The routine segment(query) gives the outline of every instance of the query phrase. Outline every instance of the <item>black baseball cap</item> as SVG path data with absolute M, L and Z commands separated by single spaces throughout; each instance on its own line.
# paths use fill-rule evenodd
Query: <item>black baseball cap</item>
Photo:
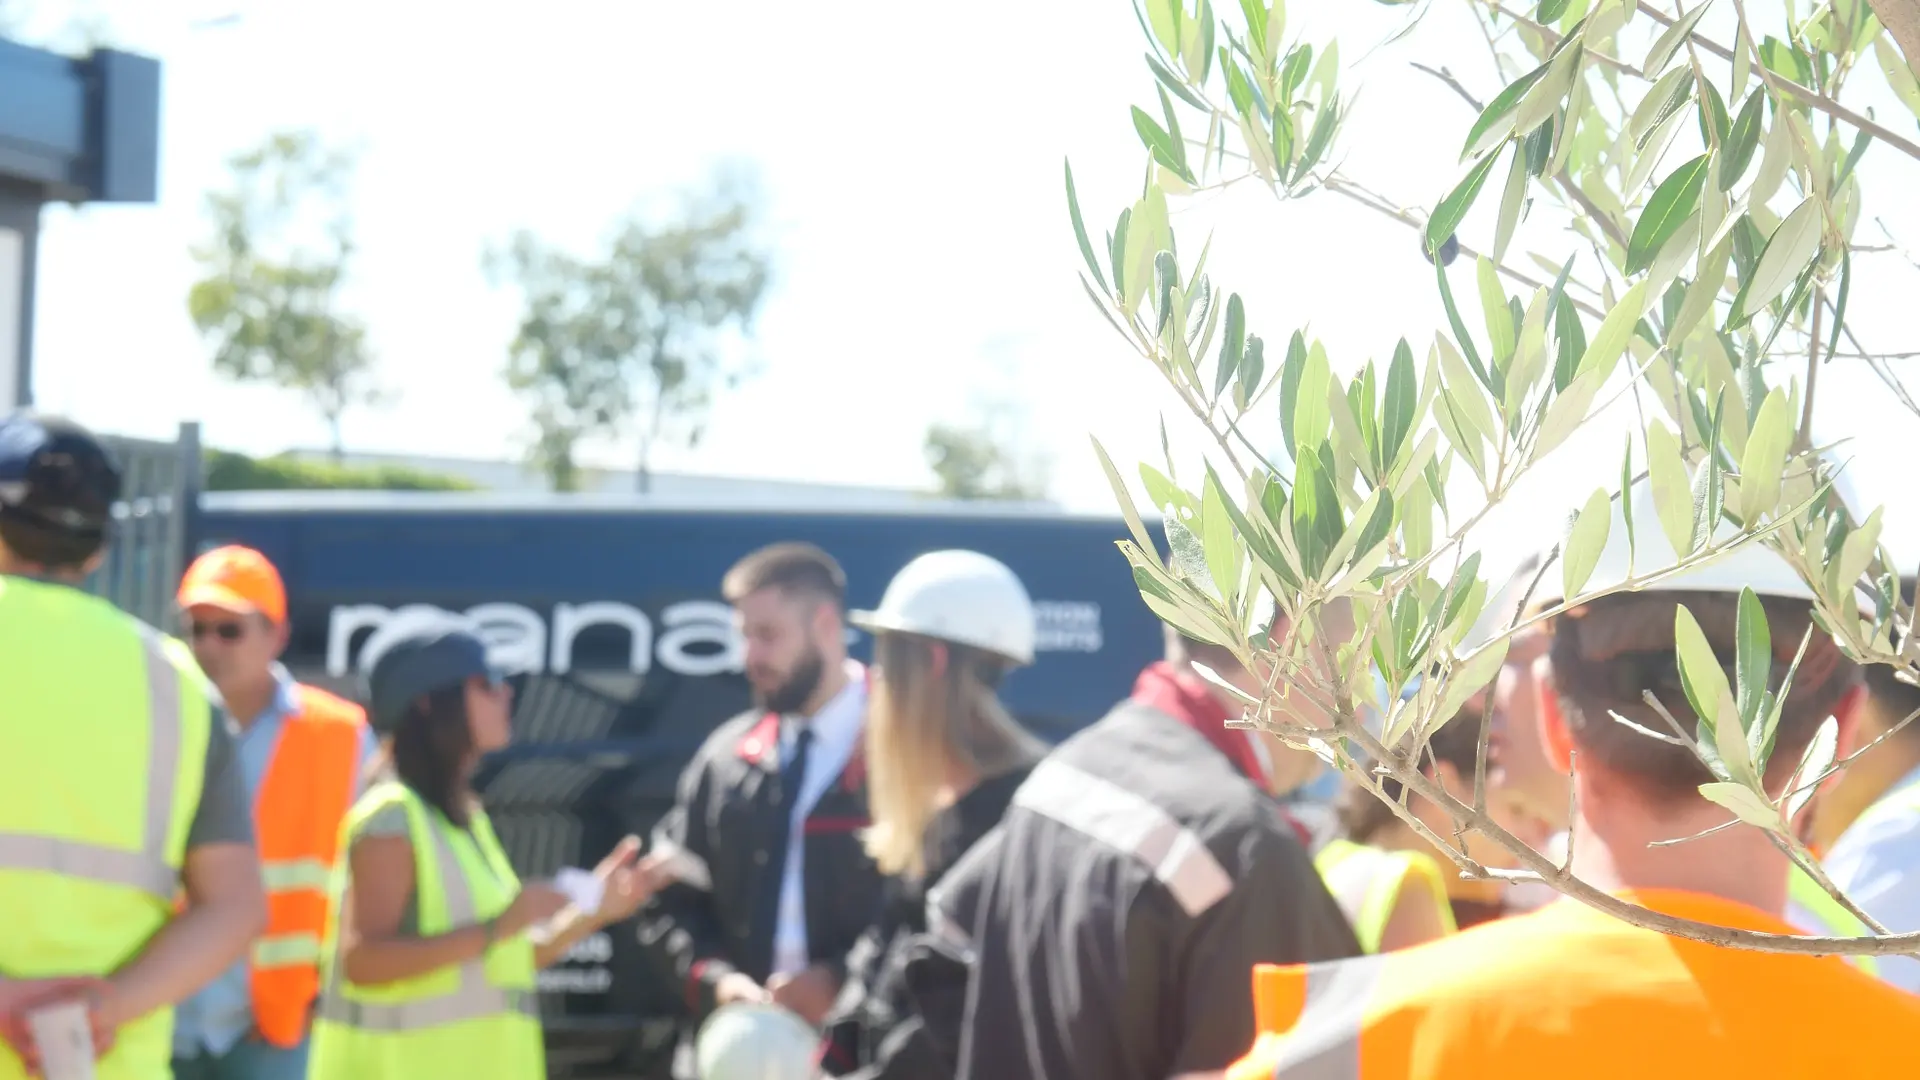
M 112 518 L 112 510 L 121 493 L 121 472 L 104 446 L 85 428 L 69 420 L 18 410 L 0 418 L 0 515 L 26 524 L 82 538 L 104 538 Z
M 360 667 L 366 682 L 370 721 L 378 732 L 391 732 L 417 698 L 459 685 L 476 675 L 496 684 L 503 680 L 500 672 L 489 660 L 485 645 L 461 618 L 437 609 L 404 609 L 366 641 L 360 655 Z

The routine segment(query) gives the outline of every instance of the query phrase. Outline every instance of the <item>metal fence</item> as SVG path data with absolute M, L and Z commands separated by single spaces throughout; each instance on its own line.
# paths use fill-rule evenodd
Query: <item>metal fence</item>
M 167 626 L 172 617 L 174 591 L 186 563 L 203 470 L 198 423 L 183 423 L 174 442 L 103 436 L 102 440 L 119 463 L 123 476 L 121 501 L 115 508 L 115 533 L 105 562 L 88 582 L 88 590 L 106 598 L 134 616 L 156 626 Z

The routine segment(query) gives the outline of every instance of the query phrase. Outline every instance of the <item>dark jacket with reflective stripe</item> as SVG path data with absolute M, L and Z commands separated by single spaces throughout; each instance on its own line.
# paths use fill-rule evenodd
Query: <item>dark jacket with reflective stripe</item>
M 933 820 L 928 830 L 926 872 L 919 881 L 886 878 L 879 917 L 849 953 L 846 984 L 826 1025 L 820 1066 L 830 1075 L 870 1080 L 944 1080 L 952 1074 L 952 1056 L 929 1038 L 909 983 L 909 971 L 916 963 L 915 940 L 926 931 L 926 893 L 971 848 L 1001 820 L 1015 792 L 1031 772 L 1024 768 L 984 781 Z M 949 1007 L 965 1005 L 959 993 L 949 997 Z M 934 1022 L 951 1027 L 958 1022 L 958 1015 Z M 964 992 L 963 970 L 956 988 Z
M 752 711 L 730 720 L 714 732 L 682 775 L 675 806 L 658 831 L 707 863 L 713 887 L 710 893 L 677 884 L 662 891 L 639 918 L 639 938 L 649 954 L 683 986 L 690 1017 L 696 1026 L 714 1007 L 714 986 L 724 974 L 737 970 L 764 984 L 772 966 L 771 913 L 761 911 L 762 873 L 774 867 L 789 838 L 789 823 L 780 816 L 778 717 Z M 879 897 L 880 876 L 864 850 L 858 833 L 869 823 L 863 758 L 857 753 L 811 811 L 804 825 L 804 892 L 810 960 L 842 971 L 846 954 L 873 919 Z
M 928 950 L 962 956 L 972 969 L 960 1029 L 943 1037 L 956 1047 L 958 1080 L 1163 1080 L 1185 1072 L 1223 1069 L 1248 1051 L 1255 1034 L 1251 989 L 1254 964 L 1306 962 L 1359 955 L 1359 946 L 1279 804 L 1232 767 L 1220 751 L 1180 720 L 1131 700 L 1059 747 L 1021 787 L 999 830 L 974 848 L 932 893 Z

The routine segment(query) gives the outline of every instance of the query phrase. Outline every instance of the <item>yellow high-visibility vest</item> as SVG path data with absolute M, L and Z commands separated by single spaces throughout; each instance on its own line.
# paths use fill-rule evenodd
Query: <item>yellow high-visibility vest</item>
M 506 1080 L 544 1080 L 546 1073 L 535 983 L 535 948 L 524 933 L 496 941 L 484 957 L 376 987 L 347 980 L 338 949 L 341 900 L 351 878 L 351 843 L 373 816 L 395 803 L 404 808 L 414 855 L 417 934 L 430 937 L 489 919 L 504 911 L 518 893 L 518 881 L 484 813 L 476 809 L 468 830 L 456 827 L 403 784 L 387 781 L 366 792 L 347 817 L 342 857 L 335 870 L 335 893 L 329 929 L 327 973 L 311 1042 L 308 1080 L 467 1080 L 476 1076 Z
M 1369 954 L 1378 953 L 1403 886 L 1410 876 L 1425 880 L 1437 907 L 1437 915 L 1445 933 L 1453 933 L 1457 927 L 1439 866 L 1429 857 L 1417 852 L 1375 848 L 1342 839 L 1331 840 L 1315 855 L 1315 867 L 1348 919 L 1363 950 Z
M 69 586 L 0 575 L 0 686 L 5 688 L 5 722 L 0 735 L 0 972 L 17 979 L 111 973 L 132 960 L 172 915 L 189 828 L 200 799 L 212 716 L 210 692 L 188 648 L 97 598 Z M 170 1074 L 172 1011 L 163 1009 L 119 1028 L 113 1050 L 96 1065 L 98 1080 L 167 1080 Z M 27 1076 L 15 1052 L 0 1042 L 0 1080 L 23 1080 Z

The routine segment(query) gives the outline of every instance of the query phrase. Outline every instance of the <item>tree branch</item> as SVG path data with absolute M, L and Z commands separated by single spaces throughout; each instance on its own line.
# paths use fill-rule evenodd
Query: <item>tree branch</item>
M 1436 782 L 1396 758 L 1344 707 L 1335 722 L 1335 732 L 1352 740 L 1406 790 L 1430 800 L 1468 828 L 1488 838 L 1517 859 L 1527 869 L 1516 871 L 1485 867 L 1440 843 L 1435 846 L 1470 875 L 1514 883 L 1543 882 L 1565 895 L 1637 927 L 1700 942 L 1757 951 L 1809 955 L 1887 955 L 1920 951 L 1920 932 L 1874 937 L 1824 937 L 1785 935 L 1735 929 L 1671 916 L 1630 903 L 1591 885 L 1544 856 L 1485 814 L 1461 803 Z M 1333 659 L 1323 639 L 1316 641 L 1330 667 Z M 1431 842 L 1437 839 L 1423 826 L 1413 826 Z
M 1419 62 L 1411 62 L 1411 66 L 1438 79 L 1457 93 L 1476 113 L 1484 110 L 1485 106 L 1469 92 L 1447 68 L 1435 69 Z
M 1756 55 L 1753 67 L 1775 92 L 1787 94 L 1896 148 L 1920 161 L 1920 144 L 1857 113 L 1821 93 L 1777 74 L 1760 62 Z M 1557 44 L 1562 36 L 1555 30 L 1494 2 L 1491 6 L 1503 15 L 1540 33 L 1552 44 Z M 1592 49 L 1585 52 L 1597 61 L 1624 73 L 1641 76 L 1640 68 Z M 1688 36 L 1702 49 L 1728 61 L 1733 59 L 1732 50 L 1695 33 Z M 1673 25 L 1675 18 L 1642 3 L 1637 9 L 1665 27 Z
M 1409 211 L 1392 206 L 1378 196 L 1336 173 L 1326 177 L 1322 184 L 1323 189 L 1341 194 L 1386 216 L 1417 230 L 1425 229 L 1425 223 Z M 1503 275 L 1521 284 L 1534 288 L 1547 288 L 1550 284 L 1497 262 L 1494 268 Z M 1596 318 L 1604 319 L 1607 312 L 1568 294 L 1567 299 L 1578 309 Z M 1460 253 L 1474 259 L 1482 257 L 1483 253 L 1460 242 Z
M 1894 146 L 1909 156 L 1920 161 L 1920 144 L 1913 141 L 1862 116 L 1829 97 L 1774 72 L 1763 63 L 1749 36 L 1748 43 L 1752 48 L 1752 69 L 1776 92 L 1789 94 L 1810 106 Z M 1695 33 L 1688 36 L 1703 49 L 1729 62 L 1735 58 L 1732 50 Z M 1647 4 L 1643 4 L 1637 9 L 1662 26 L 1671 27 L 1675 22 L 1674 18 Z M 1742 0 L 1733 0 L 1742 23 L 1750 26 Z
M 1563 175 L 1557 174 L 1552 178 L 1563 193 L 1572 200 L 1616 243 L 1624 249 L 1629 245 L 1628 237 L 1612 219 L 1598 208 L 1582 190 Z M 1478 113 L 1486 107 L 1467 90 L 1446 67 L 1436 69 L 1418 62 L 1411 62 L 1411 66 L 1434 77 L 1450 88 Z
M 1805 395 L 1803 413 L 1795 442 L 1795 450 L 1803 452 L 1811 446 L 1813 411 L 1816 384 L 1819 367 L 1819 351 L 1822 317 L 1824 310 L 1824 291 L 1816 288 L 1809 340 Z
M 1595 204 L 1591 200 L 1579 186 L 1568 179 L 1562 174 L 1554 178 L 1565 194 L 1575 201 L 1586 214 L 1600 226 L 1610 239 L 1619 245 L 1623 251 L 1629 247 L 1629 239 L 1625 231 Z

